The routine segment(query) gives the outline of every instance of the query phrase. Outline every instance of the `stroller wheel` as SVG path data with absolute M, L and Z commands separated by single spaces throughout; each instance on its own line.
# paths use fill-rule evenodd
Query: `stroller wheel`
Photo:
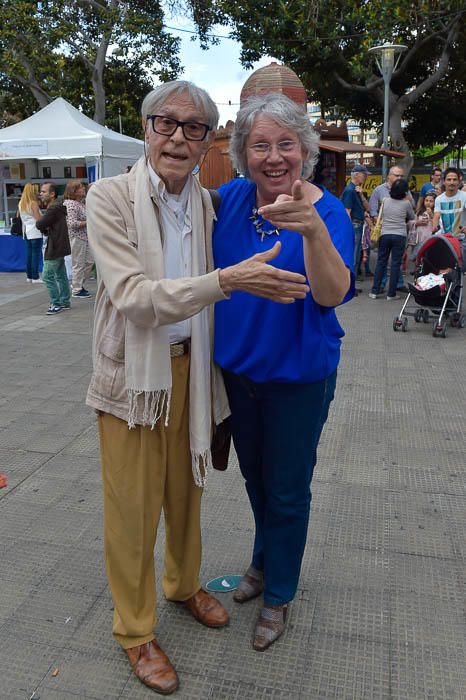
M 425 324 L 429 323 L 430 319 L 429 311 L 426 309 L 422 311 L 422 319 Z
M 457 324 L 456 324 L 458 328 L 464 328 L 466 325 L 466 317 L 464 314 L 460 314 Z
M 433 331 L 432 333 L 433 337 L 441 337 L 445 338 L 446 336 L 446 323 L 440 324 L 440 326 L 436 320 L 435 320 L 433 324 Z
M 415 311 L 414 318 L 415 322 L 418 323 L 422 321 L 423 317 L 423 313 L 422 309 L 418 309 Z
M 408 318 L 406 317 L 404 317 L 402 321 L 402 330 L 403 332 L 407 332 L 408 326 Z
M 398 316 L 396 316 L 393 321 L 393 331 L 397 332 L 400 328 L 401 326 L 401 322 L 398 318 Z

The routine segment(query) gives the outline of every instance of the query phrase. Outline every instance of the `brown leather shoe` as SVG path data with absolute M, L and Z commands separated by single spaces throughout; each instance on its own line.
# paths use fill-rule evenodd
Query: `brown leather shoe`
M 143 644 L 126 650 L 130 663 L 135 674 L 141 682 L 156 692 L 162 694 L 167 695 L 172 693 L 179 687 L 179 680 L 176 672 L 167 656 L 157 643 L 155 639 Z
M 229 614 L 217 599 L 200 589 L 196 594 L 184 602 L 185 607 L 190 611 L 196 620 L 209 627 L 216 628 L 222 627 L 228 624 L 229 620 Z

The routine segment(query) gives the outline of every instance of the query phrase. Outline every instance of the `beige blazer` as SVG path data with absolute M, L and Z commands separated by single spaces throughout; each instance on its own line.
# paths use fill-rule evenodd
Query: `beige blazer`
M 209 304 L 209 326 L 211 355 L 213 423 L 218 424 L 230 413 L 220 370 L 213 362 L 213 303 L 226 298 L 219 285 L 219 270 L 214 270 L 212 250 L 212 232 L 215 214 L 208 190 L 201 190 L 207 260 L 206 275 L 175 280 L 165 279 L 158 281 L 149 280 L 143 273 L 137 250 L 138 239 L 133 213 L 136 178 L 133 170 L 126 174 L 98 181 L 90 190 L 87 200 L 88 239 L 96 261 L 99 281 L 95 305 L 93 348 L 93 371 L 85 402 L 94 409 L 110 413 L 126 421 L 129 407 L 125 383 L 125 322 L 128 317 L 137 325 L 152 327 L 172 323 L 190 317 Z M 158 219 L 159 201 L 157 192 L 152 190 L 152 199 Z

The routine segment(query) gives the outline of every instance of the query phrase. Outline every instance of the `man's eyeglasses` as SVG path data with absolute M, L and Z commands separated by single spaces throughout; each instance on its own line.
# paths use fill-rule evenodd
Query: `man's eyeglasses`
M 181 127 L 184 137 L 190 141 L 200 141 L 204 140 L 207 134 L 212 129 L 207 125 L 202 123 L 187 121 L 185 122 L 181 121 L 161 115 L 147 115 L 147 120 L 151 120 L 153 131 L 156 133 L 167 136 L 173 135 L 178 128 Z
M 272 149 L 274 145 L 264 142 L 260 142 L 248 146 L 253 152 L 259 155 L 264 155 L 269 153 Z M 276 144 L 277 150 L 281 153 L 289 153 L 293 151 L 298 147 L 298 142 L 290 140 L 286 140 Z

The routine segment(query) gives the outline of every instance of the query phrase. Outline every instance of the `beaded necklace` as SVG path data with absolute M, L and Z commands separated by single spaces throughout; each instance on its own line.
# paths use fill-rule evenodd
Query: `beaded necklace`
M 252 222 L 255 228 L 257 233 L 261 236 L 261 243 L 263 240 L 265 235 L 269 236 L 274 235 L 280 236 L 280 232 L 278 228 L 275 228 L 271 230 L 266 230 L 261 227 L 265 222 L 262 216 L 258 213 L 258 209 L 254 206 L 252 209 L 252 214 L 249 218 Z

